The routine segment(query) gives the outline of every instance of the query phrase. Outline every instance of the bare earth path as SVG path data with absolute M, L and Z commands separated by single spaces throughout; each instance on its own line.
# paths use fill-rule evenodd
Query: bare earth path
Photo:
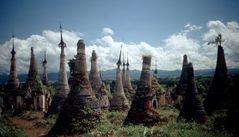
M 27 114 L 22 115 L 24 116 L 9 117 L 10 122 L 11 125 L 23 130 L 27 136 L 32 137 L 37 137 L 45 135 L 48 131 L 49 129 L 46 123 L 47 123 L 46 120 L 43 119 L 43 114 L 42 114 L 39 112 L 35 112 L 33 113 L 25 115 Z

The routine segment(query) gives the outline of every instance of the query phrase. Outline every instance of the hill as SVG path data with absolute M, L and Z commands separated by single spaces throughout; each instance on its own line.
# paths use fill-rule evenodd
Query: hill
M 174 70 L 170 71 L 166 70 L 158 70 L 158 77 L 163 78 L 175 78 L 180 76 L 181 72 L 181 70 Z M 112 70 L 101 71 L 101 73 L 103 80 L 113 80 L 115 79 L 115 75 L 116 71 L 115 69 L 110 69 Z M 201 70 L 195 70 L 195 76 L 213 76 L 214 73 L 214 69 L 205 69 Z M 130 73 L 131 79 L 139 79 L 141 71 L 137 70 L 131 70 Z M 58 73 L 48 73 L 48 77 L 49 81 L 56 81 L 58 78 Z M 4 83 L 6 82 L 8 78 L 8 74 L 4 73 L 2 74 L 0 74 L 0 83 Z M 239 70 L 238 68 L 234 68 L 232 69 L 228 69 L 229 74 L 235 75 L 235 74 L 239 75 Z M 18 77 L 21 82 L 23 82 L 26 80 L 27 74 L 19 74 Z M 69 77 L 69 72 L 68 75 Z

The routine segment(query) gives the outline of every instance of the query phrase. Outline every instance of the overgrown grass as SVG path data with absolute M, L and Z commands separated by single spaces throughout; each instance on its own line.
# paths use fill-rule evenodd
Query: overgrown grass
M 122 124 L 127 114 L 127 112 L 114 112 L 104 111 L 102 115 L 102 118 L 101 123 L 97 124 L 93 130 L 89 133 L 84 134 L 83 136 L 88 137 L 108 137 L 106 136 L 115 137 L 231 137 L 232 135 L 226 131 L 224 130 L 217 130 L 212 127 L 212 123 L 214 122 L 215 118 L 211 118 L 208 123 L 204 124 L 191 123 L 181 122 L 176 122 L 176 118 L 177 118 L 179 111 L 169 106 L 166 107 L 162 107 L 158 110 L 156 110 L 160 113 L 162 120 L 168 120 L 166 121 L 160 122 L 159 124 L 154 126 L 154 127 L 149 128 L 142 125 L 135 125 L 123 126 Z
M 124 120 L 128 112 L 117 112 L 103 111 L 102 113 L 100 122 L 96 124 L 94 129 L 87 133 L 82 135 L 84 137 L 232 137 L 232 135 L 223 128 L 222 123 L 223 118 L 225 117 L 223 113 L 221 113 L 211 116 L 206 124 L 189 123 L 183 122 L 176 122 L 177 117 L 179 113 L 178 110 L 170 106 L 161 107 L 157 110 L 159 113 L 161 118 L 161 122 L 154 126 L 149 128 L 142 125 L 133 125 L 123 126 Z M 2 136 L 13 137 L 11 136 L 21 137 L 25 136 L 21 130 L 11 127 L 7 126 L 1 126 L 0 130 L 0 137 Z M 57 115 L 52 115 L 46 119 L 48 127 L 52 127 L 56 121 Z M 2 125 L 2 120 L 0 124 Z
M 19 129 L 11 126 L 6 123 L 8 123 L 5 118 L 1 117 L 3 118 L 0 118 L 0 137 L 27 137 L 22 130 Z

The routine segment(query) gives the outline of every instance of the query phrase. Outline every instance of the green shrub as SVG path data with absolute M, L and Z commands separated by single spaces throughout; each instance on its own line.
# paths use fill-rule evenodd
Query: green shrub
M 10 127 L 10 126 L 5 123 L 8 123 L 4 120 L 6 119 L 0 118 L 0 137 L 26 137 L 26 136 L 23 131 L 14 127 Z

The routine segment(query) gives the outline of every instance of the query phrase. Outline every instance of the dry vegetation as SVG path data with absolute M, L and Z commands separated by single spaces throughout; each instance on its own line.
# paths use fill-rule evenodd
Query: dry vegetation
M 203 125 L 201 125 L 194 123 L 187 123 L 181 122 L 177 123 L 176 120 L 179 112 L 174 108 L 170 106 L 165 106 L 157 110 L 160 114 L 161 118 L 161 122 L 153 127 L 145 127 L 142 125 L 135 125 L 123 126 L 122 124 L 127 114 L 126 112 L 115 112 L 103 111 L 100 123 L 96 124 L 95 129 L 88 133 L 81 135 L 75 135 L 73 136 L 88 137 L 130 137 L 128 136 L 137 137 L 197 137 L 229 137 L 233 135 L 231 135 L 221 127 L 215 127 L 218 122 L 221 116 L 219 115 L 210 118 L 209 122 Z M 47 133 L 47 132 L 53 125 L 57 116 L 52 116 L 47 119 L 43 117 L 43 113 L 39 112 L 24 112 L 26 113 L 13 117 L 7 117 L 8 120 L 0 124 L 1 129 L 0 132 L 0 136 L 4 135 L 8 137 L 18 136 L 21 137 L 28 136 L 32 137 L 41 136 Z

